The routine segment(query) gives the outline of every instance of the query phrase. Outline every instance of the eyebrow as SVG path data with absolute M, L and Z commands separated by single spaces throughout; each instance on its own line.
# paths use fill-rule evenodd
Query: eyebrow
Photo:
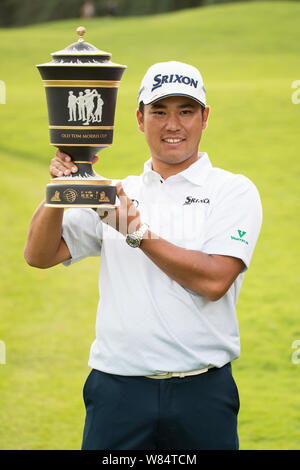
M 157 102 L 152 104 L 151 105 L 151 109 L 156 109 L 161 108 L 166 109 L 167 107 L 167 106 L 161 103 Z M 186 107 L 194 108 L 195 106 L 195 104 L 190 102 L 186 102 L 188 103 L 184 103 L 177 106 L 177 108 L 181 109 L 182 108 L 188 108 Z

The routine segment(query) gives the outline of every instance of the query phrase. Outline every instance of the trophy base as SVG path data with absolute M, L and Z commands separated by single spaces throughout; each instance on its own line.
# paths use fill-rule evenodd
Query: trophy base
M 51 183 L 46 186 L 46 207 L 61 208 L 96 208 L 101 207 L 106 210 L 115 209 L 116 191 L 116 187 L 111 184 L 111 180 L 99 180 L 91 178 L 81 178 L 77 180 L 74 178 L 68 178 L 64 177 L 60 179 L 58 178 L 53 179 Z
M 119 206 L 115 205 L 104 204 L 98 205 L 93 205 L 81 204 L 83 205 L 75 204 L 49 204 L 45 203 L 44 205 L 45 207 L 60 208 L 95 208 L 95 209 L 100 207 L 106 210 L 116 210 L 114 209 Z

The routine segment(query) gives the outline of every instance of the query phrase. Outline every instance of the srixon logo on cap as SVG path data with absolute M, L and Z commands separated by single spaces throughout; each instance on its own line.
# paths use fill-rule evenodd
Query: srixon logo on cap
M 154 78 L 154 83 L 152 84 L 152 88 L 151 92 L 166 83 L 178 83 L 188 85 L 197 88 L 198 84 L 198 80 L 196 80 L 188 76 L 179 75 L 177 74 L 173 74 L 167 75 L 157 74 Z

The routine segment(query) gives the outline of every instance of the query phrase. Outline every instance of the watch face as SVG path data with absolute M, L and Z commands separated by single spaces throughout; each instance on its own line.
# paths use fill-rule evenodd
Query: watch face
M 128 244 L 130 246 L 135 248 L 140 246 L 140 239 L 134 235 L 132 233 L 131 235 L 127 235 L 126 240 L 126 241 Z

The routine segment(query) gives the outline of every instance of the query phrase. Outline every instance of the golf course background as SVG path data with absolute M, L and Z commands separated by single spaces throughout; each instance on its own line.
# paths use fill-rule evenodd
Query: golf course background
M 143 172 L 143 163 L 149 156 L 143 135 L 138 132 L 135 117 L 137 91 L 144 73 L 149 66 L 158 61 L 177 60 L 193 64 L 202 72 L 211 109 L 208 127 L 203 136 L 200 149 L 207 152 L 215 166 L 246 175 L 256 184 L 261 196 L 264 214 L 263 226 L 250 268 L 245 277 L 237 307 L 242 347 L 240 359 L 234 362 L 233 369 L 240 395 L 239 433 L 241 449 L 300 449 L 300 351 L 291 347 L 300 339 L 299 292 L 299 186 L 300 166 L 299 151 L 300 105 L 292 102 L 292 83 L 300 78 L 299 46 L 300 42 L 300 3 L 283 1 L 226 4 L 138 18 L 96 18 L 83 21 L 87 31 L 85 39 L 102 50 L 111 52 L 113 61 L 128 65 L 120 85 L 116 111 L 114 145 L 101 153 L 94 171 L 107 177 L 118 178 Z M 90 347 L 94 339 L 98 288 L 99 259 L 89 258 L 69 268 L 58 266 L 48 270 L 40 270 L 27 266 L 22 255 L 32 213 L 45 196 L 45 186 L 50 180 L 48 168 L 56 149 L 49 145 L 47 108 L 44 89 L 36 65 L 50 60 L 50 53 L 61 49 L 76 40 L 76 30 L 82 20 L 69 20 L 21 28 L 0 29 L 0 79 L 6 84 L 6 104 L 0 104 L 0 172 L 1 226 L 0 339 L 6 347 L 5 363 L 0 365 L 0 449 L 80 449 L 85 414 L 81 391 L 89 370 L 87 365 Z

